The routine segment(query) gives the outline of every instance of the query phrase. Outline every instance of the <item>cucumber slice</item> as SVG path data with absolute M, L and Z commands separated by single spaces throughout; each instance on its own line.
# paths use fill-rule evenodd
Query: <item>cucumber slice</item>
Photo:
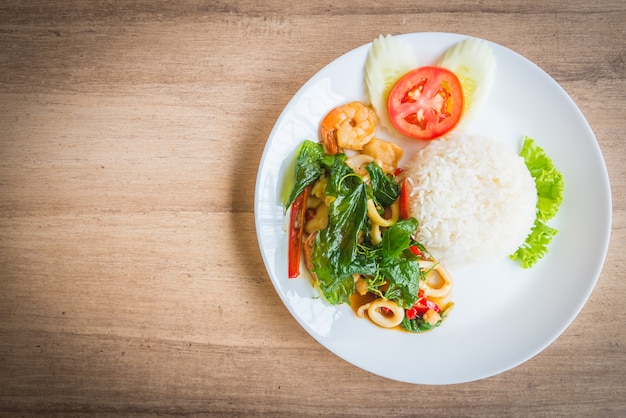
M 402 135 L 394 128 L 388 114 L 387 104 L 389 92 L 398 80 L 405 74 L 418 66 L 416 56 L 410 45 L 399 38 L 388 35 L 386 37 L 380 36 L 372 42 L 372 46 L 367 55 L 364 74 L 367 93 L 371 104 L 378 116 L 379 124 L 390 134 L 396 136 Z
M 452 71 L 457 75 L 463 89 L 465 103 L 464 108 L 464 114 L 459 125 L 470 122 L 480 106 L 486 99 L 490 91 L 494 81 L 496 66 L 496 60 L 492 49 L 486 41 L 476 38 L 469 38 L 462 41 L 448 49 L 437 65 L 448 69 Z

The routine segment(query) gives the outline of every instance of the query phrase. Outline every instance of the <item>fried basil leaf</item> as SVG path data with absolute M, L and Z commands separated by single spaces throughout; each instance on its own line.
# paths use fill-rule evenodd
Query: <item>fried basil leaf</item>
M 349 297 L 354 291 L 354 281 L 351 275 L 357 272 L 361 264 L 367 264 L 358 258 L 358 240 L 367 218 L 367 185 L 341 160 L 335 158 L 326 190 L 326 194 L 336 197 L 329 206 L 329 222 L 327 228 L 319 232 L 313 249 L 312 262 L 321 290 L 330 304 L 349 303 Z
M 295 183 L 285 205 L 285 211 L 289 208 L 298 195 L 299 196 L 305 188 L 314 182 L 322 174 L 322 160 L 325 154 L 322 145 L 306 139 L 301 146 L 296 160 L 295 173 Z
M 371 185 L 374 199 L 382 206 L 387 207 L 394 203 L 397 199 L 400 192 L 400 188 L 398 184 L 392 176 L 385 174 L 379 165 L 375 161 L 371 161 L 366 167 L 370 177 Z

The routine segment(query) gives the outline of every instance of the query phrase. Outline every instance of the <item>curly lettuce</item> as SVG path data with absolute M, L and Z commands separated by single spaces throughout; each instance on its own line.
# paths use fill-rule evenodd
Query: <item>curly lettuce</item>
M 526 136 L 520 154 L 524 159 L 526 165 L 535 181 L 538 196 L 537 211 L 537 216 L 538 220 L 544 222 L 553 218 L 556 214 L 563 200 L 564 188 L 564 182 L 562 174 L 555 167 L 552 161 L 547 155 L 544 150 L 535 144 L 533 139 Z
M 549 244 L 558 231 L 545 223 L 556 215 L 563 200 L 564 192 L 564 182 L 562 174 L 555 167 L 552 161 L 541 147 L 537 146 L 532 138 L 525 137 L 520 154 L 524 159 L 525 163 L 535 182 L 538 197 L 535 223 L 529 235 L 524 243 L 509 257 L 525 268 L 529 268 L 535 265 L 547 252 Z

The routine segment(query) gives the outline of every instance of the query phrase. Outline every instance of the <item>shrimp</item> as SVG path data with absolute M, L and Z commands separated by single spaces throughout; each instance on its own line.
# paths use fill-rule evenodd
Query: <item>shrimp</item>
M 341 149 L 360 150 L 374 137 L 377 121 L 377 115 L 373 109 L 358 101 L 354 101 L 337 107 L 332 110 L 325 116 L 320 125 L 320 129 L 321 141 L 324 146 L 325 150 L 328 154 L 335 154 Z
M 393 143 L 378 138 L 374 138 L 366 144 L 362 149 L 363 154 L 371 156 L 380 165 L 384 172 L 391 173 L 395 171 L 403 155 L 403 149 L 399 146 Z

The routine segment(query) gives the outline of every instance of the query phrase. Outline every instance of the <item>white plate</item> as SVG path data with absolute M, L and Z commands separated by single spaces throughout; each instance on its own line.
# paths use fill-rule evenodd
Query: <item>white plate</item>
M 363 82 L 363 69 L 370 43 L 352 50 L 329 64 L 310 79 L 288 103 L 271 132 L 260 163 L 255 192 L 255 219 L 260 249 L 272 283 L 288 310 L 309 334 L 337 356 L 369 372 L 395 380 L 419 384 L 448 384 L 466 382 L 488 377 L 510 369 L 528 360 L 552 343 L 574 319 L 590 295 L 601 272 L 609 242 L 612 209 L 608 175 L 597 141 L 585 118 L 569 96 L 551 77 L 530 61 L 503 46 L 491 43 L 497 63 L 496 77 L 491 93 L 468 130 L 505 142 L 519 152 L 523 136 L 528 135 L 544 148 L 565 178 L 565 197 L 559 213 L 549 224 L 560 231 L 551 243 L 547 256 L 531 269 L 524 270 L 509 260 L 452 271 L 455 280 L 452 300 L 457 304 L 444 325 L 430 333 L 416 334 L 380 329 L 366 320 L 357 318 L 349 306 L 331 306 L 320 299 L 306 276 L 291 280 L 287 278 L 287 221 L 279 201 L 279 193 L 285 162 L 304 139 L 317 140 L 318 122 L 333 107 L 349 100 L 366 100 Z M 467 37 L 462 35 L 443 33 L 416 33 L 399 35 L 413 47 L 421 65 L 432 64 L 449 47 Z M 402 143 L 407 154 L 411 154 L 411 144 Z

